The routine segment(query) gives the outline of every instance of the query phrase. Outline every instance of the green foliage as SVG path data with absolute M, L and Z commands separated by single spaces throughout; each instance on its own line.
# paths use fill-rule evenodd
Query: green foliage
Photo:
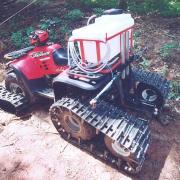
M 99 8 L 93 8 L 93 13 L 99 16 L 103 14 L 104 10 L 105 9 Z
M 134 49 L 138 49 L 138 39 L 143 31 L 144 30 L 137 30 L 133 33 L 134 45 Z
M 39 24 L 39 28 L 44 30 L 48 28 L 50 24 L 58 24 L 62 26 L 51 30 L 50 35 L 51 40 L 55 41 L 55 40 L 59 39 L 58 31 L 62 35 L 70 34 L 70 31 L 72 27 L 73 22 L 80 20 L 84 17 L 84 12 L 86 11 L 88 16 L 91 12 L 100 16 L 104 10 L 104 9 L 115 8 L 118 6 L 119 1 L 115 0 L 66 0 L 66 5 L 68 8 L 68 10 L 71 9 L 68 14 L 60 17 L 66 17 L 62 21 L 59 17 L 47 18 L 42 19 Z M 173 16 L 176 15 L 180 15 L 180 4 L 179 0 L 146 0 L 142 1 L 136 0 L 131 1 L 129 0 L 128 5 L 129 9 L 135 12 L 142 13 L 159 13 L 163 15 Z M 19 30 L 20 28 L 18 24 L 20 17 L 16 16 L 10 23 L 10 28 L 13 33 L 6 34 L 0 33 L 0 36 L 4 39 L 10 36 L 11 38 L 11 42 L 18 48 L 26 46 L 29 42 L 28 37 L 30 32 L 34 31 L 34 28 L 30 27 L 23 29 Z M 179 44 L 175 43 L 171 43 L 165 45 L 161 47 L 159 51 L 161 56 L 164 57 L 168 56 L 172 49 L 179 48 Z M 48 5 L 53 2 L 49 0 L 38 0 L 38 6 L 42 6 L 44 9 L 44 5 Z M 139 32 L 135 32 L 134 39 L 135 49 L 138 48 L 138 43 Z M 144 68 L 148 67 L 150 62 L 145 59 L 140 63 Z M 28 3 L 30 1 L 24 0 L 19 0 L 19 1 Z M 63 12 L 68 11 L 66 7 Z M 23 16 L 21 19 L 23 22 Z
M 180 16 L 180 2 L 179 2 L 175 0 L 173 1 L 167 0 L 164 2 L 164 6 L 160 8 L 160 14 L 164 16 Z
M 34 30 L 34 28 L 30 26 L 31 27 L 25 28 L 26 37 L 27 36 L 29 36 Z
M 113 8 L 117 6 L 117 0 L 68 0 L 67 2 L 70 8 L 79 8 L 83 9 L 90 10 L 94 8 L 102 8 L 104 9 Z
M 66 18 L 73 22 L 73 21 L 77 21 L 82 19 L 84 15 L 84 14 L 81 10 L 77 9 L 73 9 L 75 10 L 71 10 L 66 16 Z
M 161 68 L 160 74 L 163 74 L 161 75 L 166 76 L 167 75 L 169 70 L 168 71 L 168 67 L 169 66 L 165 65 Z
M 160 48 L 160 52 L 159 50 L 161 56 L 164 58 L 168 56 L 172 50 L 178 48 L 179 47 L 179 43 L 177 42 L 171 42 L 173 43 L 168 43 L 164 45 Z
M 53 31 L 50 31 L 49 34 L 50 39 L 53 43 L 54 42 L 58 40 L 58 34 Z
M 137 47 L 137 43 L 138 33 L 136 32 L 135 31 L 133 35 L 134 45 L 135 50 Z
M 48 23 L 44 21 L 43 21 L 39 24 L 39 28 L 43 30 L 45 30 L 49 27 L 49 23 Z
M 20 48 L 25 47 L 29 45 L 29 37 L 30 33 L 34 31 L 35 30 L 34 28 L 30 26 L 30 27 L 25 28 L 18 31 L 13 32 L 11 36 L 11 41 L 16 48 Z M 45 18 L 40 21 L 39 25 L 38 25 L 40 29 L 45 30 L 52 25 L 56 25 L 56 26 L 62 22 L 60 18 L 56 17 L 52 17 L 54 18 Z M 51 28 L 50 34 L 50 38 L 52 41 L 56 41 L 58 39 L 58 35 L 57 34 L 53 28 Z
M 151 63 L 150 61 L 143 57 L 141 62 L 138 64 L 144 69 L 148 69 L 150 67 Z
M 146 0 L 142 1 L 134 0 L 133 1 L 129 1 L 128 6 L 131 11 L 136 12 L 140 14 L 154 13 L 158 13 L 164 16 L 179 16 L 180 14 L 180 2 L 179 2 L 176 0 Z
M 65 34 L 69 32 L 69 28 L 65 25 L 60 28 L 60 32 L 63 34 Z
M 151 0 L 139 1 L 139 2 L 136 0 L 132 1 L 130 1 L 128 5 L 129 5 L 129 9 L 134 12 L 136 12 L 140 14 L 152 13 L 157 12 L 157 9 L 159 9 L 159 1 Z M 159 0 L 161 1 L 163 0 Z
M 62 21 L 61 19 L 57 17 L 52 17 L 54 18 L 45 18 L 41 20 L 40 21 L 39 28 L 43 30 L 45 30 L 54 25 L 59 25 L 63 22 Z
M 176 81 L 171 81 L 171 91 L 169 95 L 169 99 L 180 99 L 180 82 Z
M 20 45 L 24 47 L 29 45 L 29 36 L 34 30 L 34 28 L 30 26 L 31 27 L 28 27 L 22 30 L 23 34 L 22 39 L 22 45 Z
M 109 8 L 113 8 L 117 6 L 117 1 L 115 0 L 87 0 L 85 1 L 87 6 L 93 8 L 93 7 L 100 8 L 108 9 Z
M 22 46 L 23 40 L 23 36 L 21 31 L 17 31 L 17 32 L 12 33 L 11 40 L 16 47 L 19 48 Z
M 24 47 L 28 45 L 29 45 L 29 37 L 30 33 L 34 31 L 34 28 L 33 27 L 30 27 L 23 29 L 19 31 L 12 33 L 11 38 L 11 40 L 17 49 L 18 48 Z

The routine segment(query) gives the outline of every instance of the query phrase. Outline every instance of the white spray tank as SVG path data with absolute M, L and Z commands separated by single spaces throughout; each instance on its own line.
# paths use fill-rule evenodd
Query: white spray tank
M 102 71 L 106 66 L 111 67 L 112 65 L 112 61 L 116 63 L 114 59 L 121 62 L 119 63 L 125 63 L 125 59 L 129 59 L 129 52 L 133 45 L 133 32 L 134 20 L 130 14 L 119 14 L 117 15 L 103 15 L 95 19 L 95 23 L 78 29 L 73 30 L 72 35 L 69 40 L 68 46 L 69 52 L 75 64 L 82 70 L 89 73 L 96 73 Z M 123 77 L 125 77 L 125 72 L 123 72 Z M 128 68 L 127 71 L 128 74 Z

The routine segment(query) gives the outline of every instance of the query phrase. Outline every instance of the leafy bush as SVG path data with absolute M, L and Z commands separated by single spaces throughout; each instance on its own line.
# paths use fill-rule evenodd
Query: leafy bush
M 68 0 L 67 2 L 69 7 L 72 8 L 79 8 L 88 10 L 89 9 L 91 10 L 93 8 L 102 8 L 104 9 L 113 8 L 117 6 L 117 0 Z
M 29 37 L 30 33 L 34 31 L 35 30 L 34 28 L 30 26 L 30 27 L 25 28 L 18 31 L 12 33 L 11 38 L 11 40 L 14 46 L 19 49 L 20 48 L 24 47 L 29 46 Z M 45 30 L 51 25 L 55 24 L 56 25 L 61 24 L 62 20 L 57 17 L 53 17 L 55 18 L 51 18 L 49 19 L 45 18 L 41 20 L 38 26 L 40 29 Z M 54 29 L 51 29 L 50 34 L 50 38 L 52 41 L 56 41 L 58 38 L 58 36 Z
M 146 70 L 147 69 L 150 67 L 151 63 L 152 62 L 147 59 L 143 57 L 141 62 L 139 64 L 142 68 Z
M 11 40 L 16 47 L 19 48 L 22 46 L 23 40 L 23 36 L 21 31 L 17 31 L 17 32 L 12 33 Z
M 133 1 L 129 1 L 128 6 L 131 11 L 136 12 L 141 14 L 152 13 L 158 13 L 164 16 L 179 16 L 180 14 L 180 2 L 179 2 L 176 0 L 146 0 L 142 1 L 134 0 Z
M 99 8 L 93 8 L 93 13 L 99 16 L 103 14 L 104 10 L 105 9 Z
M 179 0 L 161 0 L 156 2 L 159 2 L 156 7 L 156 8 L 159 12 L 161 15 L 166 16 L 179 16 L 180 14 L 180 2 L 177 1 Z
M 21 48 L 29 45 L 29 37 L 30 33 L 34 31 L 34 28 L 33 27 L 29 27 L 24 29 L 23 29 L 19 31 L 12 33 L 11 37 L 11 41 L 12 41 L 16 48 Z
M 66 16 L 66 18 L 73 22 L 73 21 L 77 21 L 83 18 L 84 14 L 81 10 L 77 9 L 73 9 L 75 10 L 71 10 Z
M 134 45 L 134 49 L 137 49 L 137 51 L 139 46 L 138 41 L 140 40 L 138 40 L 140 36 L 141 38 L 141 34 L 143 31 L 143 29 L 139 29 L 137 30 L 133 33 Z
M 110 8 L 115 8 L 117 5 L 117 0 L 86 0 L 85 3 L 86 1 L 86 5 L 89 5 L 87 6 L 94 8 L 92 7 L 101 8 L 107 9 Z
M 169 99 L 180 99 L 180 82 L 176 81 L 171 81 L 171 91 L 169 95 Z
M 60 32 L 63 34 L 65 34 L 69 32 L 69 28 L 65 25 L 60 28 Z
M 166 64 L 161 68 L 160 73 L 161 75 L 166 77 L 168 74 L 169 70 L 167 65 Z
M 175 49 L 179 47 L 179 43 L 177 42 L 171 42 L 173 43 L 168 43 L 164 45 L 160 48 L 160 55 L 163 57 L 167 57 L 172 50 L 173 49 Z
M 40 21 L 39 28 L 43 30 L 49 29 L 47 28 L 50 27 L 52 24 L 52 26 L 55 25 L 59 25 L 63 22 L 62 21 L 61 19 L 57 17 L 52 17 L 54 18 L 45 18 L 41 20 Z

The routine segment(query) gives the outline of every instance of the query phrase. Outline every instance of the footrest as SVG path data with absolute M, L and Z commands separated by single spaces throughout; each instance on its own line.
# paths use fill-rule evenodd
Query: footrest
M 54 92 L 52 88 L 44 88 L 46 89 L 41 89 L 34 92 L 40 96 L 50 99 L 54 99 Z

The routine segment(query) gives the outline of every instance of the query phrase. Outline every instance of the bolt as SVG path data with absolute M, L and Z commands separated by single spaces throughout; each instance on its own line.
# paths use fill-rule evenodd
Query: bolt
M 104 158 L 106 159 L 108 155 L 108 151 L 105 150 L 104 153 Z
M 117 163 L 118 168 L 120 168 L 120 167 L 122 163 L 122 161 L 119 157 Z M 125 168 L 126 168 L 126 167 L 125 166 Z
M 68 138 L 68 141 L 71 137 L 71 134 L 68 134 L 67 140 Z
M 90 150 L 93 151 L 94 145 L 92 143 L 90 146 Z
M 154 110 L 153 114 L 157 116 L 159 112 L 157 111 L 159 111 L 158 108 L 154 108 Z

